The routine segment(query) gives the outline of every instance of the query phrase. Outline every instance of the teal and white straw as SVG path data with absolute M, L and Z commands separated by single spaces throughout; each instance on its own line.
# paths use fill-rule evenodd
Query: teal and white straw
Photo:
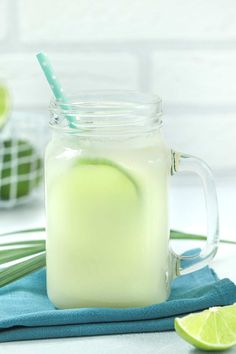
M 41 67 L 49 84 L 52 91 L 57 101 L 59 101 L 63 103 L 68 103 L 69 101 L 65 94 L 63 89 L 61 85 L 56 76 L 52 66 L 46 53 L 41 52 L 36 55 L 36 56 Z M 70 116 L 70 115 L 66 116 L 70 124 L 70 127 L 74 127 L 73 121 L 75 120 Z M 62 108 L 65 110 L 70 110 L 70 106 L 68 105 L 63 105 L 62 103 Z
M 57 100 L 59 100 L 64 103 L 68 102 L 68 100 L 64 93 L 63 89 L 58 80 L 56 76 L 49 60 L 47 54 L 46 54 L 42 52 L 37 54 L 37 58 L 42 69 L 49 84 L 54 95 Z

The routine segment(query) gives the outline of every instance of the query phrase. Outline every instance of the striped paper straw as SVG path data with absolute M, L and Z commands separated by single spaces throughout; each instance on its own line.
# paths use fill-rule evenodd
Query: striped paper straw
M 68 103 L 69 101 L 65 94 L 63 89 L 55 74 L 54 70 L 52 66 L 46 53 L 41 52 L 36 55 L 36 56 L 41 67 L 49 84 L 52 91 L 56 99 L 57 100 L 62 102 L 63 103 Z M 75 126 L 73 123 L 74 119 L 69 115 L 65 117 L 68 119 L 70 127 L 74 127 Z M 61 105 L 62 109 L 67 110 L 71 109 L 72 108 L 68 105 Z

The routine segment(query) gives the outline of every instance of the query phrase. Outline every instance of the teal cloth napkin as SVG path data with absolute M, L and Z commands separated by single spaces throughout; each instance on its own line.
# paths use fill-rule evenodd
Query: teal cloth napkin
M 174 330 L 174 318 L 192 312 L 202 310 L 211 306 L 224 305 L 228 305 L 236 302 L 236 286 L 228 279 L 219 280 L 214 272 L 210 268 L 206 267 L 203 269 L 195 272 L 175 279 L 172 284 L 172 289 L 170 297 L 166 302 L 156 305 L 139 308 L 116 309 L 106 308 L 86 308 L 66 310 L 56 310 L 46 295 L 45 269 L 39 271 L 0 289 L 0 342 L 49 338 L 86 336 L 95 335 L 130 333 Z

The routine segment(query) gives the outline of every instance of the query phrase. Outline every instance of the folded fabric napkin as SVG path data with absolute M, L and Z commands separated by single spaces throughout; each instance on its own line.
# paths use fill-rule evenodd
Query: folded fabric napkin
M 211 306 L 224 305 L 228 305 L 236 302 L 236 286 L 228 279 L 219 280 L 212 269 L 205 267 L 205 268 L 190 274 L 176 278 L 172 284 L 172 289 L 170 297 L 166 302 L 156 305 L 139 308 L 116 309 L 106 308 L 86 308 L 66 310 L 56 310 L 49 300 L 46 294 L 45 269 L 39 271 L 0 289 L 0 342 L 49 338 L 82 336 L 112 334 L 147 332 L 173 330 L 174 326 L 174 318 L 192 312 L 202 310 Z

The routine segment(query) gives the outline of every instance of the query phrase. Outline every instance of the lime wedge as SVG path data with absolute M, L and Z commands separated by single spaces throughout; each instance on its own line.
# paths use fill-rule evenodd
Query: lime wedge
M 133 234 L 137 231 L 141 205 L 141 194 L 135 180 L 126 170 L 110 161 L 103 159 L 79 159 L 76 163 L 56 179 L 48 191 L 49 195 L 50 210 L 53 210 L 51 220 L 55 227 L 60 226 L 59 234 L 64 226 L 64 232 L 70 231 L 75 234 L 85 235 L 86 243 L 91 237 L 91 240 L 98 239 L 102 240 L 107 235 L 110 239 L 116 235 Z M 52 220 L 53 215 L 60 216 L 60 223 L 56 220 Z
M 8 118 L 10 103 L 9 94 L 7 88 L 1 84 L 0 85 L 0 129 L 3 127 Z
M 56 191 L 57 197 L 61 196 L 64 203 L 68 202 L 71 206 L 71 209 L 78 208 L 80 204 L 83 210 L 81 212 L 85 211 L 85 205 L 92 211 L 92 208 L 97 215 L 101 207 L 107 208 L 106 212 L 109 212 L 109 208 L 117 206 L 120 200 L 123 210 L 129 201 L 137 199 L 138 191 L 138 186 L 134 179 L 121 167 L 108 160 L 102 159 L 80 159 L 67 171 L 62 175 L 58 177 L 56 182 L 51 190 Z
M 86 166 L 90 168 L 92 167 L 90 166 L 99 167 L 100 170 L 102 168 L 100 167 L 107 169 L 107 168 L 111 171 L 117 171 L 117 173 L 122 175 L 124 178 L 124 176 L 130 181 L 135 189 L 136 189 L 137 193 L 139 189 L 137 183 L 134 177 L 132 177 L 130 173 L 125 169 L 121 166 L 117 164 L 110 160 L 103 158 L 82 158 L 75 164 L 75 168 L 77 166 Z
M 208 351 L 215 350 L 215 351 L 224 350 L 236 345 L 236 302 L 234 305 L 219 307 L 213 307 L 198 313 L 188 315 L 184 317 L 175 319 L 175 330 L 180 336 L 195 347 Z

